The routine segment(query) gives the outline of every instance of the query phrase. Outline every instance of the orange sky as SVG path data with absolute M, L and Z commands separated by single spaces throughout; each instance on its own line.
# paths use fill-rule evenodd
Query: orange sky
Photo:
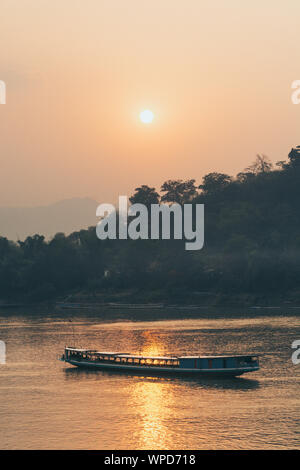
M 264 153 L 274 161 L 285 159 L 290 148 L 299 144 L 300 107 L 291 103 L 291 82 L 299 78 L 299 32 L 300 0 L 253 0 L 249 2 L 229 0 L 0 0 L 0 79 L 7 83 L 7 105 L 0 105 L 0 205 L 36 205 L 47 204 L 64 198 L 89 196 L 100 202 L 116 201 L 118 194 L 131 194 L 137 185 L 146 184 L 158 187 L 168 178 L 194 178 L 200 183 L 202 176 L 212 170 L 235 174 L 251 163 L 257 153 Z M 151 125 L 143 125 L 138 118 L 140 111 L 146 108 L 152 109 L 156 117 Z

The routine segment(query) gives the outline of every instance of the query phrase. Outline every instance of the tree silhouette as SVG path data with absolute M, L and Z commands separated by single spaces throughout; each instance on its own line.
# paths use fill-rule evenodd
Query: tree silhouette
M 288 156 L 290 166 L 295 168 L 300 166 L 300 146 L 295 147 L 297 148 L 292 148 Z
M 159 195 L 156 191 L 155 188 L 152 188 L 146 185 L 143 185 L 135 189 L 135 191 L 134 195 L 129 198 L 131 204 L 139 203 L 149 207 L 153 204 L 158 204 L 159 202 Z
M 182 180 L 169 180 L 164 183 L 161 187 L 161 191 L 164 193 L 161 198 L 161 202 L 175 203 L 182 204 L 189 203 L 194 199 L 197 194 L 197 189 L 195 185 L 195 180 L 193 179 L 184 181 Z
M 280 170 L 272 170 L 270 163 L 265 157 L 261 157 L 245 171 L 238 174 L 236 179 L 226 174 L 214 172 L 205 175 L 198 194 L 194 180 L 168 180 L 162 186 L 162 202 L 173 203 L 205 203 L 205 247 L 200 251 L 194 252 L 184 251 L 184 240 L 98 240 L 94 226 L 68 235 L 59 232 L 51 240 L 47 240 L 41 235 L 34 235 L 16 243 L 0 236 L 0 302 L 21 300 L 27 302 L 84 297 L 96 297 L 101 302 L 124 298 L 126 302 L 136 301 L 197 302 L 203 296 L 198 293 L 208 292 L 213 300 L 240 299 L 253 305 L 273 295 L 282 300 L 300 301 L 300 186 L 299 181 L 300 145 L 290 151 L 287 162 L 283 162 Z M 130 201 L 148 205 L 159 203 L 159 194 L 154 187 L 143 185 L 136 189 Z
M 202 183 L 199 187 L 202 191 L 203 195 L 209 195 L 217 193 L 221 191 L 226 188 L 226 187 L 232 183 L 233 179 L 232 177 L 226 174 L 214 172 L 204 175 Z
M 273 166 L 272 163 L 267 156 L 257 154 L 256 159 L 250 166 L 245 169 L 246 172 L 250 172 L 256 174 L 256 175 L 260 173 L 266 173 L 271 171 Z

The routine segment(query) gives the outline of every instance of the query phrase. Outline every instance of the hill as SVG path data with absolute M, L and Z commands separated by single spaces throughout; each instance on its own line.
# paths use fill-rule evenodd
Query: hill
M 267 304 L 276 299 L 281 302 L 300 302 L 300 147 L 290 151 L 287 161 L 281 161 L 274 169 L 266 157 L 258 156 L 255 162 L 235 177 L 215 172 L 204 176 L 198 187 L 194 180 L 168 180 L 162 186 L 159 192 L 145 184 L 137 188 L 130 199 L 131 203 L 142 202 L 146 205 L 159 202 L 205 204 L 205 244 L 203 249 L 198 251 L 185 251 L 185 240 L 98 240 L 94 227 L 73 232 L 69 235 L 57 234 L 48 242 L 39 234 L 17 243 L 0 237 L 0 299 L 39 301 L 59 299 L 93 299 L 97 301 L 150 302 L 214 304 L 233 303 L 243 305 Z M 77 204 L 74 205 L 74 220 L 79 221 Z M 69 215 L 69 205 L 67 210 L 60 213 Z M 88 207 L 94 205 L 89 200 Z
M 74 231 L 83 228 L 87 228 L 96 223 L 96 212 L 97 202 L 88 198 L 73 198 L 60 201 L 48 206 L 28 207 L 0 207 L 0 235 L 12 240 L 23 240 L 28 236 L 38 233 L 44 235 L 47 239 L 53 236 L 58 232 L 69 234 Z

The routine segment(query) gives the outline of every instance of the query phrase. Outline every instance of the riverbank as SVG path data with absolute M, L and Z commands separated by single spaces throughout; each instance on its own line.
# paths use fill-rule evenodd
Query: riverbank
M 126 320 L 138 321 L 190 318 L 208 318 L 212 319 L 225 318 L 234 318 L 272 316 L 300 316 L 300 304 L 284 303 L 275 303 L 268 305 L 245 305 L 237 304 L 211 305 L 189 304 L 163 303 L 136 303 L 114 302 L 90 302 L 87 300 L 78 302 L 63 302 L 63 301 L 47 303 L 24 304 L 20 303 L 10 304 L 9 303 L 0 305 L 0 315 L 7 317 L 18 315 L 25 316 L 34 316 L 42 314 L 47 318 L 65 317 L 67 319 L 74 319 L 80 317 L 95 317 L 107 321 Z
M 184 308 L 213 307 L 226 306 L 230 307 L 275 308 L 295 307 L 300 308 L 300 297 L 296 295 L 277 296 L 269 294 L 252 295 L 244 293 L 230 294 L 226 294 L 214 292 L 205 293 L 187 294 L 180 297 L 178 294 L 173 296 L 165 295 L 160 295 L 156 292 L 139 292 L 123 294 L 119 292 L 117 293 L 99 293 L 101 294 L 80 293 L 72 294 L 65 297 L 46 301 L 6 300 L 0 300 L 0 308 L 15 308 L 27 306 L 42 305 L 55 305 L 64 308 L 90 307 L 105 306 L 113 308 L 123 306 L 130 308 L 145 308 L 158 309 L 176 306 Z
M 171 312 L 183 312 L 198 315 L 208 311 L 212 316 L 219 312 L 245 312 L 252 314 L 263 312 L 300 313 L 300 292 L 290 292 L 285 295 L 274 295 L 274 293 L 254 294 L 244 293 L 226 294 L 218 292 L 206 292 L 202 291 L 190 292 L 179 290 L 173 292 L 137 290 L 105 290 L 94 292 L 83 291 L 79 292 L 74 292 L 66 296 L 41 302 L 29 302 L 25 300 L 0 300 L 0 310 L 8 313 L 20 310 L 33 309 L 39 311 L 52 311 L 64 312 L 67 316 L 81 312 L 93 313 L 97 314 L 104 311 L 119 313 L 127 312 L 132 319 L 138 311 L 140 315 L 147 316 L 147 311 L 160 318 L 164 311 L 167 315 Z

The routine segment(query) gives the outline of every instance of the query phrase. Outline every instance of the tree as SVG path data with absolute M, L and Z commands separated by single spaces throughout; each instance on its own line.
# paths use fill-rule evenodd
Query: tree
M 182 180 L 169 180 L 164 183 L 161 187 L 161 191 L 164 193 L 161 199 L 162 202 L 175 203 L 182 204 L 191 202 L 195 198 L 197 194 L 197 189 L 195 185 L 195 180 L 193 179 L 184 181 Z
M 29 258 L 34 258 L 32 257 L 37 256 L 46 248 L 45 237 L 41 235 L 35 234 L 35 235 L 27 237 L 24 242 L 23 242 L 19 240 L 18 243 L 19 245 L 22 249 L 25 256 Z
M 217 193 L 223 190 L 230 185 L 233 181 L 232 177 L 226 174 L 214 172 L 208 174 L 203 177 L 202 183 L 199 187 L 204 195 L 209 195 Z
M 9 252 L 12 242 L 11 242 L 5 237 L 0 236 L 0 259 L 3 258 Z
M 256 159 L 250 166 L 245 169 L 245 172 L 250 172 L 256 174 L 256 175 L 260 173 L 267 173 L 271 171 L 273 166 L 272 163 L 267 156 L 257 154 Z
M 152 188 L 146 185 L 142 185 L 141 187 L 135 188 L 135 194 L 129 198 L 131 204 L 139 203 L 149 207 L 153 204 L 159 204 L 159 195 L 156 191 L 155 188 Z
M 241 183 L 244 183 L 254 178 L 255 178 L 255 174 L 253 172 L 245 171 L 237 174 L 237 181 Z
M 297 148 L 292 148 L 288 156 L 289 160 L 289 164 L 290 166 L 295 168 L 300 166 L 300 146 L 295 147 Z

